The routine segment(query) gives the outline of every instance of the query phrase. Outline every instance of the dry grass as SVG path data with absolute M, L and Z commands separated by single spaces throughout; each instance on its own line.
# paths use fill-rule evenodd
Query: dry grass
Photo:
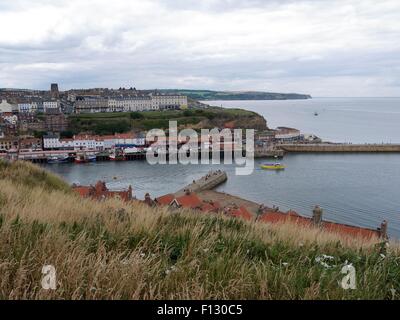
M 388 248 L 380 244 L 342 237 L 287 224 L 270 226 L 245 222 L 214 215 L 208 215 L 185 211 L 172 213 L 163 208 L 152 209 L 139 203 L 127 204 L 117 200 L 98 202 L 77 198 L 62 180 L 32 165 L 17 163 L 12 165 L 0 163 L 0 299 L 359 299 L 384 299 L 399 298 L 400 286 L 400 252 L 398 244 L 391 243 Z M 343 277 L 340 271 L 346 260 L 355 266 L 357 274 L 357 290 L 344 290 L 337 284 Z M 57 290 L 45 290 L 41 288 L 42 266 L 48 264 L 55 265 L 57 273 Z M 332 256 L 331 268 L 325 268 L 315 260 L 323 254 Z

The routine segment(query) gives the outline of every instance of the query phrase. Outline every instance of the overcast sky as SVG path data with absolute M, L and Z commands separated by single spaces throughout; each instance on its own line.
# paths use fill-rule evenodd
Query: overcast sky
M 49 88 L 51 82 L 58 82 L 61 90 L 83 87 L 126 87 L 135 86 L 140 89 L 151 88 L 186 88 L 232 90 L 257 90 L 308 93 L 314 96 L 400 96 L 400 0 L 394 0 L 326 0 L 292 1 L 228 0 L 0 0 L 0 87 Z

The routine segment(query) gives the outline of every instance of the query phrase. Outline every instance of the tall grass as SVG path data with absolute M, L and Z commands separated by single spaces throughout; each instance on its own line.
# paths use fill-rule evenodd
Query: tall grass
M 116 199 L 97 202 L 75 196 L 62 180 L 31 165 L 19 163 L 11 164 L 0 163 L 0 299 L 359 299 L 398 299 L 400 290 L 400 252 L 398 244 L 392 243 L 387 247 L 373 241 L 345 238 L 315 229 L 306 229 L 288 224 L 272 226 L 246 222 L 212 214 L 201 214 L 184 210 L 172 213 L 165 208 L 150 208 L 138 202 L 127 204 Z M 346 261 L 356 268 L 357 286 L 355 290 L 345 290 L 338 284 L 344 275 L 339 272 Z M 41 287 L 42 267 L 49 264 L 54 265 L 57 273 L 57 290 L 45 290 Z M 327 269 L 315 259 L 323 254 L 332 256 Z

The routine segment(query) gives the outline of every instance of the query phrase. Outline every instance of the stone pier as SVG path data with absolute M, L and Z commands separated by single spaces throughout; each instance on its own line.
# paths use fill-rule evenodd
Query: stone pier
M 176 195 L 180 195 L 184 194 L 186 191 L 195 192 L 199 192 L 209 190 L 211 190 L 215 188 L 219 185 L 223 183 L 227 180 L 227 175 L 225 171 L 218 170 L 216 171 L 211 171 L 206 175 L 197 180 L 194 180 L 193 182 L 182 189 L 176 192 Z

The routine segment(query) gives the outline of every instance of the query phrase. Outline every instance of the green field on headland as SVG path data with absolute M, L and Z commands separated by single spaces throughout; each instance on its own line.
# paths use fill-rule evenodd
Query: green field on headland
M 400 248 L 395 242 L 386 247 L 383 243 L 353 239 L 325 233 L 319 229 L 307 229 L 289 224 L 273 225 L 254 223 L 226 217 L 221 214 L 209 214 L 179 209 L 173 212 L 164 207 L 151 208 L 138 201 L 127 203 L 117 199 L 98 201 L 80 198 L 59 178 L 31 164 L 19 162 L 11 163 L 0 162 L 0 299 L 400 299 Z M 56 290 L 44 290 L 41 286 L 43 265 L 54 265 L 58 282 Z M 349 264 L 355 267 L 356 288 L 346 290 L 340 284 L 345 275 L 341 273 L 342 267 Z
M 279 100 L 302 99 L 311 99 L 311 96 L 307 94 L 289 93 L 279 93 L 256 91 L 224 91 L 202 90 L 178 89 L 159 89 L 158 91 L 163 93 L 170 94 L 180 94 L 185 95 L 192 99 L 205 101 L 208 100 Z
M 109 134 L 126 132 L 132 130 L 149 130 L 155 128 L 164 129 L 168 128 L 170 120 L 176 120 L 179 126 L 198 128 L 206 128 L 223 127 L 225 123 L 234 121 L 237 127 L 266 129 L 266 122 L 261 116 L 254 112 L 240 109 L 226 109 L 214 107 L 209 108 L 201 109 L 173 110 L 159 111 L 130 112 L 114 113 L 104 113 L 76 114 L 69 116 L 69 131 L 75 134 L 82 132 L 91 132 L 97 134 Z

